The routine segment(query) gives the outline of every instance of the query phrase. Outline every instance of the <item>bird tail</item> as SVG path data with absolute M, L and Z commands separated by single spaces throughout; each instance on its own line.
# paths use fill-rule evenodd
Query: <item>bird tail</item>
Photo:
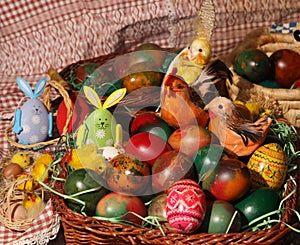
M 205 103 L 207 104 L 215 98 L 219 96 L 228 97 L 228 92 L 226 86 L 227 79 L 231 85 L 232 83 L 232 78 L 233 74 L 223 62 L 219 59 L 215 59 L 207 64 L 201 73 L 199 77 L 190 87 L 197 92 Z
M 237 132 L 242 138 L 245 145 L 247 146 L 248 144 L 248 139 L 255 143 L 256 142 L 262 138 L 266 133 L 270 126 L 272 121 L 272 119 L 266 115 L 257 120 L 256 122 L 249 124 L 250 123 L 240 125 L 240 127 L 239 132 Z

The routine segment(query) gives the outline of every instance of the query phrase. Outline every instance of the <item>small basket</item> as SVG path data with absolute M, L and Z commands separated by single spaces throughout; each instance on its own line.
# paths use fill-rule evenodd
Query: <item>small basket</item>
M 275 116 L 285 118 L 296 127 L 300 128 L 300 90 L 294 89 L 272 88 L 267 88 L 251 82 L 237 74 L 234 70 L 233 66 L 236 55 L 240 52 L 246 49 L 256 48 L 263 51 L 269 56 L 277 50 L 284 49 L 290 49 L 296 52 L 300 53 L 300 42 L 298 42 L 294 39 L 293 34 L 271 33 L 269 28 L 259 28 L 249 33 L 240 44 L 240 45 L 233 50 L 229 55 L 223 58 L 225 63 L 233 73 L 233 82 L 231 85 L 228 81 L 227 86 L 230 98 L 233 100 L 239 100 L 245 102 L 250 102 L 259 103 L 264 108 L 272 110 Z M 298 22 L 298 29 L 300 29 L 300 25 Z
M 101 220 L 91 217 L 82 215 L 73 211 L 66 206 L 63 198 L 59 195 L 53 195 L 54 206 L 61 217 L 65 240 L 67 244 L 154 244 L 158 245 L 163 244 L 204 244 L 208 245 L 213 244 L 273 244 L 281 239 L 291 230 L 285 223 L 293 225 L 298 223 L 292 219 L 294 218 L 292 210 L 296 209 L 299 190 L 296 190 L 285 202 L 286 211 L 282 214 L 282 220 L 270 228 L 255 231 L 223 234 L 217 234 L 199 233 L 188 235 L 178 233 L 169 229 L 165 226 L 162 227 L 164 234 L 157 228 L 144 228 L 125 225 Z M 110 54 L 110 55 L 98 57 L 88 60 L 78 62 L 67 67 L 59 74 L 68 82 L 70 78 L 71 70 L 75 67 L 81 64 L 92 62 L 102 65 L 107 61 L 115 57 L 120 54 Z M 292 181 L 288 181 L 285 195 L 288 195 L 295 190 L 295 186 Z M 56 191 L 63 193 L 63 181 L 56 181 L 55 186 Z M 64 166 L 60 163 L 61 171 L 61 178 L 67 178 L 67 171 Z M 294 171 L 293 177 L 298 178 L 298 172 Z
M 33 224 L 31 223 L 35 220 L 33 218 L 19 219 L 15 219 L 14 220 L 12 212 L 13 214 L 12 206 L 15 205 L 21 204 L 24 198 L 24 196 L 25 192 L 23 190 L 19 190 L 17 187 L 22 184 L 24 184 L 28 181 L 33 181 L 33 179 L 29 178 L 23 178 L 25 179 L 21 179 L 14 181 L 1 191 L 0 196 L 0 219 L 1 223 L 5 225 L 8 228 L 12 230 L 19 231 L 24 231 L 28 229 Z
M 63 135 L 67 133 L 70 120 L 71 120 L 72 114 L 72 103 L 69 97 L 68 91 L 65 88 L 65 87 L 55 80 L 50 80 L 47 84 L 44 91 L 43 96 L 43 102 L 49 112 L 51 109 L 51 100 L 50 96 L 51 92 L 51 88 L 53 88 L 57 90 L 63 98 L 64 101 L 66 105 L 67 111 L 67 115 L 65 127 L 63 129 Z M 59 140 L 59 138 L 51 139 L 47 141 L 39 142 L 38 143 L 25 145 L 25 144 L 18 143 L 15 139 L 12 134 L 12 124 L 5 129 L 5 136 L 8 142 L 13 146 L 22 149 L 38 149 L 38 148 L 56 144 Z

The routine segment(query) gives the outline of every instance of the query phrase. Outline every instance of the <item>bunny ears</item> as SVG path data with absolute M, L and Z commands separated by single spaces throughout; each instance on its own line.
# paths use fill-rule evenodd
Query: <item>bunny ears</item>
M 31 98 L 36 98 L 42 94 L 45 88 L 47 80 L 44 78 L 40 79 L 36 85 L 35 88 L 34 93 L 30 86 L 28 82 L 24 79 L 19 77 L 15 80 L 17 80 L 18 85 L 23 92 L 28 96 Z
M 92 105 L 99 109 L 106 109 L 111 107 L 118 103 L 126 94 L 126 88 L 122 88 L 117 90 L 110 94 L 103 104 L 103 106 L 100 99 L 98 95 L 95 91 L 95 90 L 88 86 L 84 86 L 84 93 L 86 97 Z

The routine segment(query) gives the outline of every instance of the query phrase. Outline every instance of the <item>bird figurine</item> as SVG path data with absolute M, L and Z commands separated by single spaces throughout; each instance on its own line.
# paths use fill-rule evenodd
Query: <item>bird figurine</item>
M 262 144 L 265 139 L 272 122 L 272 120 L 267 114 L 259 118 L 254 122 L 251 121 L 244 118 L 237 108 L 235 104 L 229 99 L 225 97 L 215 97 L 210 103 L 206 105 L 204 109 L 207 109 L 209 114 L 210 119 L 208 125 L 208 129 L 219 139 L 220 143 L 225 148 L 233 152 L 238 156 L 248 156 L 253 152 Z
M 192 124 L 196 125 L 197 124 L 201 126 L 206 126 L 209 118 L 208 113 L 199 106 L 193 102 L 193 99 L 191 91 L 188 85 L 185 81 L 178 77 L 168 74 L 165 78 L 161 87 L 161 94 L 160 113 L 162 118 L 171 126 L 176 128 L 181 127 Z
M 227 80 L 232 83 L 232 74 L 226 65 L 219 59 L 212 59 L 202 71 L 200 75 L 191 86 L 180 77 L 170 74 L 166 74 L 162 82 L 160 98 L 161 116 L 170 126 L 176 127 L 192 124 L 196 121 L 200 126 L 206 126 L 209 118 L 207 113 L 203 109 L 213 98 L 221 96 L 228 96 L 226 85 Z
M 211 49 L 210 42 L 205 38 L 199 37 L 195 37 L 192 41 L 190 45 L 182 50 L 173 60 L 170 64 L 169 68 L 167 72 L 168 73 L 182 78 L 187 84 L 191 85 L 200 75 L 202 70 L 209 61 L 211 57 Z
M 101 154 L 98 154 L 98 149 L 96 144 L 90 144 L 82 146 L 81 148 L 77 148 L 72 150 L 72 154 L 70 162 L 68 164 L 69 167 L 74 170 L 83 168 L 87 168 L 92 169 L 99 173 L 99 174 L 103 172 L 105 169 L 106 164 L 105 159 Z
M 45 203 L 41 197 L 37 193 L 33 192 L 29 192 L 25 194 L 22 203 L 22 205 L 26 208 L 27 212 L 27 218 L 30 219 L 35 219 L 45 208 Z

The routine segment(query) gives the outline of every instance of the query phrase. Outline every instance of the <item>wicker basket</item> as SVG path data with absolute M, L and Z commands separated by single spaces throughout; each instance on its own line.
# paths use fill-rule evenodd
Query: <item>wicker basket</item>
M 33 224 L 31 223 L 35 220 L 33 218 L 19 219 L 15 219 L 14 220 L 12 212 L 13 214 L 12 206 L 17 204 L 21 204 L 24 198 L 25 193 L 23 190 L 19 190 L 18 186 L 27 182 L 33 181 L 33 179 L 29 178 L 23 178 L 25 179 L 16 180 L 12 182 L 3 189 L 0 194 L 0 222 L 6 226 L 8 228 L 12 230 L 19 231 L 24 231 L 28 229 Z
M 68 113 L 65 126 L 63 129 L 63 133 L 61 134 L 66 134 L 68 130 L 69 123 L 71 119 L 72 115 L 72 103 L 69 97 L 69 93 L 61 83 L 55 80 L 50 80 L 47 84 L 44 91 L 43 96 L 43 102 L 49 112 L 51 109 L 51 88 L 53 88 L 57 90 L 63 98 L 66 105 L 67 111 Z M 59 138 L 52 139 L 46 140 L 48 141 L 38 142 L 39 143 L 25 145 L 25 144 L 18 143 L 13 135 L 12 130 L 12 124 L 5 129 L 5 136 L 10 145 L 21 149 L 33 149 L 42 147 L 56 144 L 58 142 Z
M 92 217 L 82 215 L 73 211 L 67 207 L 62 197 L 58 195 L 54 195 L 53 200 L 57 211 L 61 216 L 62 224 L 64 232 L 65 240 L 68 244 L 157 244 L 220 244 L 273 244 L 278 241 L 288 233 L 291 229 L 283 223 L 288 223 L 292 225 L 298 225 L 293 219 L 294 217 L 290 209 L 296 209 L 299 190 L 296 190 L 287 200 L 285 205 L 286 209 L 282 216 L 282 221 L 272 227 L 267 229 L 248 232 L 221 234 L 215 234 L 201 233 L 188 235 L 180 234 L 164 227 L 164 234 L 158 229 L 135 227 L 107 221 L 102 221 Z M 81 61 L 75 64 L 70 65 L 60 72 L 61 76 L 68 82 L 73 71 L 79 66 L 85 63 L 96 63 L 100 65 L 120 54 L 111 54 L 95 58 L 89 60 Z M 287 184 L 285 195 L 291 194 L 295 187 L 290 180 Z M 57 180 L 55 189 L 63 194 L 63 182 Z M 61 171 L 63 179 L 67 177 L 67 170 L 63 167 Z M 294 172 L 293 175 L 298 179 L 298 173 Z
M 299 53 L 300 53 L 300 42 L 298 42 L 294 39 L 293 34 L 271 33 L 269 28 L 259 28 L 249 33 L 236 49 L 232 51 L 229 56 L 224 57 L 224 61 L 233 73 L 233 84 L 227 84 L 229 95 L 232 100 L 239 100 L 245 102 L 257 102 L 263 106 L 261 107 L 270 109 L 274 112 L 276 116 L 285 118 L 296 127 L 300 127 L 300 90 L 294 89 L 272 88 L 268 88 L 252 83 L 238 75 L 236 73 L 233 68 L 234 59 L 238 53 L 245 49 L 256 48 L 263 51 L 269 56 L 277 50 L 284 49 L 290 49 Z M 300 25 L 298 22 L 298 29 L 300 29 Z

